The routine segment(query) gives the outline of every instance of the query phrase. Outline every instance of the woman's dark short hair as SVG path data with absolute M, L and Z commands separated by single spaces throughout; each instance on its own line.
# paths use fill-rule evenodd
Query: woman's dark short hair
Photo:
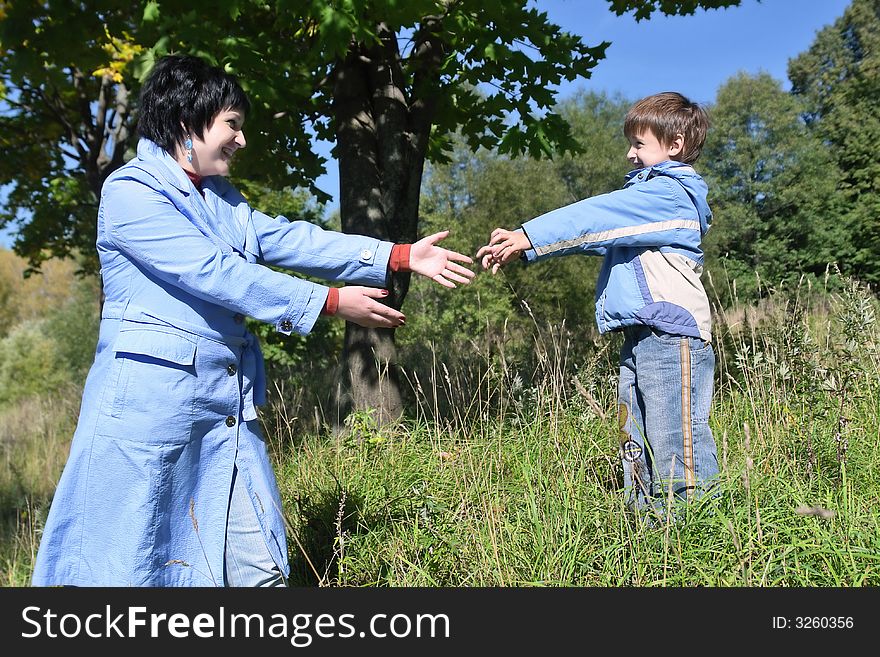
M 140 94 L 138 126 L 138 134 L 156 143 L 172 156 L 183 143 L 189 131 L 202 138 L 205 130 L 219 112 L 232 109 L 239 110 L 246 114 L 250 108 L 250 102 L 235 77 L 218 67 L 212 66 L 197 57 L 185 55 L 168 55 L 158 60 L 149 74 Z

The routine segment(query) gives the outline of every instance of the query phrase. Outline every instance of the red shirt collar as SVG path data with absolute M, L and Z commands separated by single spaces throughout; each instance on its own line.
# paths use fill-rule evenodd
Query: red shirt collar
M 187 170 L 184 170 L 186 174 L 193 183 L 196 188 L 201 192 L 201 186 L 203 177 L 195 173 L 191 172 Z

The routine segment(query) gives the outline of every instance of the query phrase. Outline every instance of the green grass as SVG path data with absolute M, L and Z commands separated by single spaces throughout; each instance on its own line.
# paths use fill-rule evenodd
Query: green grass
M 612 340 L 603 339 L 595 349 L 575 353 L 562 327 L 534 328 L 535 359 L 526 375 L 503 355 L 461 352 L 447 366 L 439 353 L 430 367 L 406 375 L 413 384 L 412 417 L 396 426 L 377 427 L 367 411 L 351 416 L 345 432 L 304 432 L 295 416 L 311 414 L 274 399 L 264 413 L 288 526 L 293 584 L 308 586 L 646 586 L 847 587 L 880 585 L 880 479 L 880 332 L 873 318 L 877 300 L 855 287 L 843 295 L 810 307 L 800 300 L 718 315 L 716 331 L 719 366 L 711 424 L 717 442 L 721 475 L 714 494 L 679 510 L 677 523 L 661 519 L 648 526 L 624 507 L 617 450 Z M 41 525 L 71 437 L 80 391 L 66 388 L 61 394 L 32 397 L 1 409 L 3 474 L 1 479 L 0 576 L 5 586 L 28 586 Z
M 716 434 L 727 434 L 727 460 L 716 495 L 689 506 L 682 521 L 645 526 L 623 508 L 614 445 L 604 437 L 614 435 L 610 427 L 574 416 L 554 427 L 538 422 L 520 429 L 501 427 L 478 439 L 443 433 L 439 440 L 424 429 L 413 428 L 376 444 L 351 440 L 338 443 L 310 436 L 279 464 L 278 472 L 289 519 L 301 545 L 293 545 L 294 583 L 306 585 L 389 586 L 857 586 L 880 584 L 880 538 L 876 510 L 880 487 L 870 478 L 877 451 L 863 442 L 848 450 L 847 465 L 867 474 L 855 480 L 844 478 L 844 468 L 820 474 L 789 458 L 785 431 L 762 435 L 762 444 L 746 451 L 744 433 L 715 424 Z M 803 514 L 814 507 L 835 514 L 829 518 Z

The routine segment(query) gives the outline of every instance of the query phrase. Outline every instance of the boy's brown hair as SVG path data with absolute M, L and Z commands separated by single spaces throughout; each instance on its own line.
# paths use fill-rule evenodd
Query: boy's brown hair
M 624 133 L 628 140 L 649 129 L 663 147 L 671 146 L 677 135 L 682 135 L 684 144 L 682 150 L 674 159 L 689 164 L 694 163 L 700 155 L 709 127 L 708 113 L 702 107 L 676 92 L 664 92 L 641 99 L 632 106 L 625 117 L 624 126 Z

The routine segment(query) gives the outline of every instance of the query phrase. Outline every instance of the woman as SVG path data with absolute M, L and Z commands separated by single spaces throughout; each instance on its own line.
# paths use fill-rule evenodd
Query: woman
M 334 315 L 366 327 L 393 328 L 405 322 L 402 313 L 379 302 L 389 270 L 414 271 L 448 287 L 469 282 L 474 273 L 460 264 L 472 258 L 435 246 L 447 233 L 439 233 L 409 245 L 396 245 L 371 238 L 326 231 L 308 223 L 270 217 L 250 208 L 244 198 L 224 179 L 237 150 L 247 145 L 242 127 L 250 103 L 234 77 L 191 56 L 168 56 L 157 62 L 141 92 L 138 156 L 109 176 L 102 190 L 97 237 L 105 297 L 96 356 L 86 382 L 79 421 L 43 534 L 33 577 L 34 585 L 227 586 L 285 585 L 288 572 L 287 549 L 280 497 L 254 409 L 265 400 L 264 369 L 258 344 L 244 324 L 246 315 L 273 324 L 280 333 L 308 333 L 320 314 Z M 274 271 L 267 264 L 357 286 L 330 288 Z

